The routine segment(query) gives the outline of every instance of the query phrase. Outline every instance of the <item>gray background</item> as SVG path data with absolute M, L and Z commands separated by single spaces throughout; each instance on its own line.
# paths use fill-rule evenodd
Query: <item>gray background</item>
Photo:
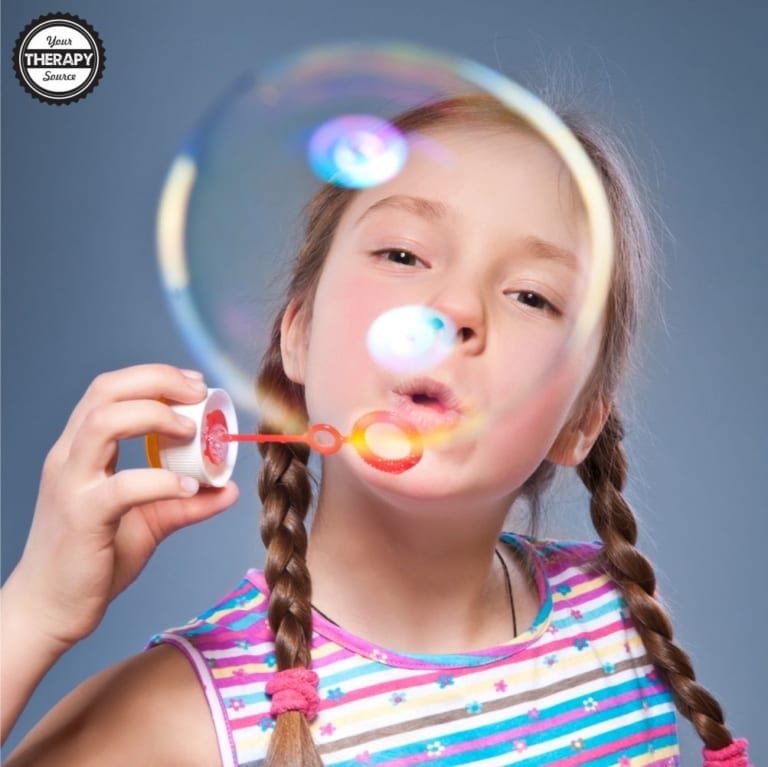
M 667 232 L 663 234 L 661 320 L 652 325 L 643 364 L 634 380 L 634 408 L 628 444 L 634 473 L 629 495 L 641 521 L 643 547 L 653 560 L 680 639 L 693 656 L 700 680 L 721 698 L 734 732 L 751 738 L 754 764 L 768 763 L 768 738 L 760 706 L 768 681 L 763 637 L 766 628 L 765 497 L 768 367 L 766 348 L 768 269 L 765 256 L 766 188 L 766 5 L 756 2 L 662 2 L 441 0 L 226 2 L 75 2 L 52 5 L 4 0 L 2 8 L 2 575 L 6 577 L 22 550 L 32 515 L 41 463 L 87 383 L 100 371 L 148 360 L 194 366 L 166 312 L 154 263 L 155 208 L 164 175 L 180 141 L 211 101 L 239 74 L 306 45 L 341 39 L 399 38 L 464 54 L 536 86 L 551 72 L 579 86 L 581 98 L 628 139 L 648 180 Z M 237 582 L 245 568 L 262 564 L 254 493 L 256 452 L 244 450 L 236 474 L 244 497 L 230 513 L 167 541 L 135 585 L 119 598 L 96 633 L 71 651 L 41 684 L 9 742 L 10 747 L 64 692 L 95 671 L 141 649 L 152 632 L 184 622 Z M 18 87 L 10 63 L 15 37 L 33 17 L 56 9 L 76 13 L 95 26 L 106 46 L 107 69 L 97 90 L 81 103 L 62 107 L 40 104 Z M 591 537 L 584 497 L 568 483 L 561 486 L 565 501 L 553 510 L 546 532 Z M 687 724 L 682 724 L 683 764 L 698 764 L 699 745 Z M 128 443 L 120 465 L 142 465 L 141 445 Z

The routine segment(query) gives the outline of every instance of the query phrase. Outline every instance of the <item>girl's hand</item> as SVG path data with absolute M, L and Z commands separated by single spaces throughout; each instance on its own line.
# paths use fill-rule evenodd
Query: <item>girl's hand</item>
M 110 601 L 136 578 L 161 541 L 176 530 L 214 516 L 237 501 L 238 489 L 231 481 L 225 488 L 198 490 L 198 482 L 163 469 L 148 468 L 116 471 L 119 440 L 155 432 L 181 439 L 192 438 L 196 430 L 191 420 L 180 416 L 158 399 L 187 404 L 199 403 L 207 393 L 202 375 L 165 365 L 151 363 L 102 374 L 94 380 L 74 410 L 62 434 L 46 457 L 32 526 L 22 558 L 12 576 L 17 593 L 23 593 L 28 619 L 48 641 L 64 650 L 92 632 L 100 622 Z

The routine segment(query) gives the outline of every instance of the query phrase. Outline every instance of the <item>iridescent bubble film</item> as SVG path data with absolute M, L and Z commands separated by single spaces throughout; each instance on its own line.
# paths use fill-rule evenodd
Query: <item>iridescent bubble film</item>
M 339 186 L 356 189 L 376 186 L 393 178 L 402 168 L 407 156 L 407 142 L 398 129 L 385 120 L 372 115 L 342 115 L 319 126 L 312 134 L 308 148 L 308 160 L 311 167 L 321 180 Z
M 417 162 L 435 168 L 450 165 L 457 157 L 430 120 L 401 120 L 403 114 L 432 114 L 435 105 L 463 98 L 487 97 L 509 115 L 511 129 L 521 127 L 550 146 L 561 158 L 570 173 L 588 229 L 589 252 L 583 260 L 579 286 L 560 308 L 567 330 L 557 348 L 550 349 L 538 375 L 472 422 L 472 427 L 518 407 L 571 355 L 579 352 L 599 322 L 609 284 L 613 246 L 608 207 L 600 180 L 580 145 L 558 117 L 522 87 L 479 63 L 410 45 L 381 43 L 326 46 L 301 52 L 239 79 L 213 104 L 182 145 L 169 170 L 159 204 L 157 233 L 160 273 L 170 311 L 185 342 L 212 384 L 226 389 L 251 425 L 266 415 L 289 431 L 296 428 L 293 413 L 267 411 L 266 401 L 254 386 L 261 359 L 271 340 L 273 317 L 283 305 L 293 259 L 301 249 L 310 200 L 326 185 L 350 196 L 366 193 L 386 197 L 388 187 Z M 432 376 L 440 382 L 442 366 L 449 365 L 462 332 L 449 313 L 426 301 L 416 303 L 406 292 L 360 332 L 360 345 L 383 376 Z M 343 423 L 329 424 L 367 451 L 366 435 L 352 429 L 360 416 L 359 410 Z M 534 291 L 519 290 L 507 297 L 528 311 L 538 299 Z M 413 396 L 446 408 L 444 394 L 433 391 Z M 508 365 L 526 366 L 525 353 L 510 353 Z M 385 412 L 386 402 L 369 402 L 369 412 Z M 545 252 L 533 237 L 529 255 Z M 524 344 L 524 339 L 510 339 L 510 348 Z M 353 317 L 340 317 L 339 322 L 355 322 Z

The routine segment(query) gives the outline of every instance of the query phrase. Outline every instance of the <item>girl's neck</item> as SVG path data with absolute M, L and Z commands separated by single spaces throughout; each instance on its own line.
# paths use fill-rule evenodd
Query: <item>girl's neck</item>
M 345 629 L 373 643 L 405 653 L 444 654 L 477 650 L 505 642 L 513 638 L 512 617 L 504 571 L 494 554 L 510 500 L 482 509 L 467 504 L 410 503 L 407 508 L 373 493 L 360 484 L 340 483 L 325 475 L 310 537 L 308 561 L 313 587 L 313 602 L 322 612 Z M 506 558 L 515 591 L 515 599 L 530 612 L 531 588 L 508 553 Z

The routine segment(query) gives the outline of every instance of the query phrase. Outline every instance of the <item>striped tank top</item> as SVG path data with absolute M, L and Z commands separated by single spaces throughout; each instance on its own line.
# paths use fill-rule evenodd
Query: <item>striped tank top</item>
M 528 563 L 538 588 L 540 609 L 533 625 L 510 642 L 481 651 L 447 655 L 407 655 L 368 643 L 313 612 L 312 667 L 319 674 L 320 710 L 310 728 L 326 767 L 410 767 L 415 765 L 504 767 L 515 766 L 665 767 L 680 763 L 675 716 L 670 693 L 649 661 L 619 590 L 594 564 L 600 545 L 536 540 L 506 533 L 501 537 Z M 224 767 L 261 767 L 274 723 L 264 687 L 276 669 L 272 632 L 267 624 L 268 589 L 261 571 L 249 570 L 240 584 L 213 607 L 184 626 L 153 636 L 148 646 L 169 642 L 184 652 L 194 667 L 208 701 Z

